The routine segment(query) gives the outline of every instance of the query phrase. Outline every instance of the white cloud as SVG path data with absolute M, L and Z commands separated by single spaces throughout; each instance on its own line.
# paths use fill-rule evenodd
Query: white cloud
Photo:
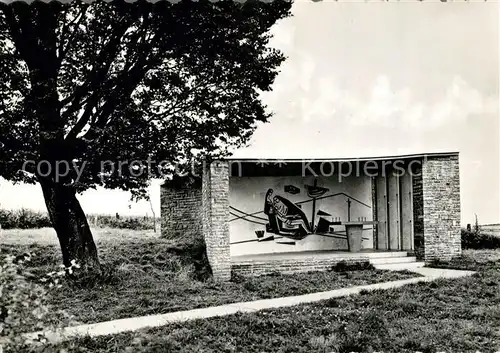
M 478 90 L 471 86 L 459 76 L 455 76 L 442 97 L 434 102 L 424 105 L 419 108 L 418 113 L 414 111 L 410 114 L 403 115 L 403 122 L 407 121 L 413 124 L 417 123 L 417 121 L 421 121 L 422 128 L 433 129 L 452 123 L 458 124 L 463 123 L 472 117 L 480 115 L 493 114 L 497 112 L 498 100 L 496 97 L 484 97 Z
M 286 111 L 288 117 L 297 121 L 326 121 L 333 120 L 355 126 L 367 126 L 371 125 L 393 127 L 398 126 L 405 129 L 433 130 L 451 123 L 462 123 L 473 116 L 496 113 L 499 100 L 495 97 L 485 97 L 476 89 L 459 76 L 455 76 L 447 87 L 440 95 L 429 97 L 424 101 L 416 100 L 410 87 L 405 87 L 398 89 L 393 87 L 387 75 L 379 75 L 372 83 L 367 97 L 363 97 L 360 93 L 347 89 L 341 90 L 334 77 L 326 77 L 316 74 L 314 61 L 309 57 L 304 55 L 304 60 L 301 65 L 293 70 L 287 70 L 287 74 L 294 74 L 297 79 L 297 85 L 280 85 L 275 93 L 279 97 L 298 97 L 294 100 L 290 100 L 288 107 L 280 107 L 281 111 Z M 283 100 L 276 100 L 272 104 L 280 104 Z
M 359 118 L 356 120 L 357 124 L 374 124 L 393 125 L 398 117 L 403 112 L 409 108 L 411 99 L 411 94 L 409 89 L 405 88 L 399 91 L 394 91 L 391 87 L 388 77 L 384 75 L 380 75 L 376 79 L 373 86 L 368 103 L 360 102 L 359 112 L 353 114 Z

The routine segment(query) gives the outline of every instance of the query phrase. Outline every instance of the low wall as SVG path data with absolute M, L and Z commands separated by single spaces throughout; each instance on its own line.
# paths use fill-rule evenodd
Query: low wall
M 369 261 L 368 257 L 361 254 L 359 256 L 353 257 L 352 255 L 345 258 L 340 257 L 319 259 L 290 259 L 267 261 L 253 261 L 233 263 L 231 267 L 232 274 L 247 276 L 259 276 L 278 272 L 286 274 L 302 272 L 323 271 L 331 270 L 331 267 L 342 261 L 348 264 Z

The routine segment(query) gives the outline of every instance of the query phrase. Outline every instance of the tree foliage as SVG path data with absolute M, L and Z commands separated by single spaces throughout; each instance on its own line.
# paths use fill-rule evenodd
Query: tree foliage
M 69 4 L 36 2 L 29 5 L 23 2 L 0 5 L 0 147 L 0 176 L 12 181 L 33 183 L 40 180 L 36 170 L 25 162 L 46 159 L 67 161 L 84 172 L 79 176 L 73 167 L 65 180 L 78 192 L 99 186 L 132 191 L 136 195 L 143 195 L 149 178 L 168 175 L 175 163 L 183 165 L 197 156 L 226 154 L 229 146 L 237 146 L 247 142 L 258 121 L 266 122 L 270 115 L 259 98 L 259 92 L 270 90 L 284 55 L 268 46 L 270 29 L 278 20 L 289 16 L 291 4 L 285 1 L 265 2 L 261 1 L 235 2 L 184 1 L 174 4 L 167 1 L 126 3 L 120 1 L 86 3 L 74 1 Z M 136 160 L 140 171 L 129 166 Z

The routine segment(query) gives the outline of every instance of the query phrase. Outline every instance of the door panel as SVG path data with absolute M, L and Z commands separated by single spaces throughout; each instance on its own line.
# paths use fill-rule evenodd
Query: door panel
M 391 172 L 387 175 L 388 187 L 387 185 L 388 193 L 387 191 L 389 203 L 388 204 L 388 218 L 389 240 L 389 250 L 400 250 L 400 223 L 399 200 L 399 177 Z
M 387 201 L 386 178 L 383 176 L 376 176 L 376 196 L 377 218 L 378 223 L 377 226 L 377 248 L 381 250 L 388 250 L 387 218 Z
M 401 221 L 402 243 L 402 250 L 413 250 L 413 212 L 412 177 L 410 173 L 406 173 L 400 178 L 401 208 Z

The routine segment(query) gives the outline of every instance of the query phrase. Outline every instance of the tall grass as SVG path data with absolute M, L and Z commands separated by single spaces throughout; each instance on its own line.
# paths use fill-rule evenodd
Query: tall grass
M 139 230 L 154 229 L 154 227 L 160 223 L 159 220 L 152 217 L 144 216 L 117 216 L 97 214 L 87 215 L 87 218 L 90 225 L 94 227 L 103 228 L 107 227 L 109 228 L 126 229 Z
M 500 248 L 500 237 L 490 234 L 483 233 L 479 228 L 473 230 L 461 229 L 461 237 L 462 249 L 496 249 Z
M 2 229 L 34 229 L 38 228 L 53 227 L 47 213 L 35 211 L 22 208 L 24 209 L 12 210 L 0 209 L 0 225 Z M 159 220 L 151 217 L 143 216 L 128 216 L 112 215 L 92 214 L 86 216 L 91 227 L 100 228 L 113 228 L 139 230 L 154 229 L 155 224 L 159 224 Z

